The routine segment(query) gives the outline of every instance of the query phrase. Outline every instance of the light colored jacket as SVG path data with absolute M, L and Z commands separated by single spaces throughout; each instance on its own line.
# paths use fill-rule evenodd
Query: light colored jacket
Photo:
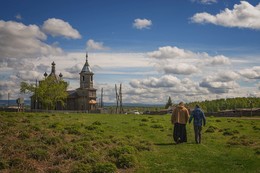
M 174 109 L 172 114 L 171 119 L 172 124 L 178 123 L 181 124 L 186 124 L 188 122 L 189 118 L 189 112 L 184 106 L 180 106 L 180 105 L 178 106 Z

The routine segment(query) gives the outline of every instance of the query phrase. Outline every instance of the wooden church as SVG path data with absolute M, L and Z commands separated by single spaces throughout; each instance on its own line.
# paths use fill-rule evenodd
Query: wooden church
M 65 104 L 63 107 L 60 103 L 56 103 L 55 109 L 58 110 L 71 110 L 75 111 L 92 112 L 97 110 L 96 91 L 96 90 L 98 90 L 93 87 L 93 78 L 94 74 L 91 69 L 88 62 L 88 54 L 86 54 L 86 61 L 80 73 L 79 72 L 80 78 L 80 87 L 75 90 L 70 90 L 66 92 L 68 92 L 68 96 L 65 102 Z M 55 66 L 56 65 L 53 61 L 52 65 L 52 69 L 50 74 L 49 75 L 45 72 L 44 74 L 45 78 L 48 77 L 54 77 L 57 82 L 60 81 L 63 76 L 62 74 L 56 75 Z M 32 96 L 31 99 L 31 109 L 42 109 L 41 103 L 37 102 L 37 99 L 33 99 L 36 98 Z

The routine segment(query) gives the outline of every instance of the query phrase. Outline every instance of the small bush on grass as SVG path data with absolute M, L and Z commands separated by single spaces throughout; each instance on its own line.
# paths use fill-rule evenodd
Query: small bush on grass
M 253 125 L 253 130 L 257 130 L 255 131 L 260 130 L 260 127 L 254 126 Z
M 48 168 L 47 173 L 62 173 L 62 171 L 58 168 Z
M 59 143 L 60 143 L 60 138 L 58 137 L 42 137 L 41 139 L 43 142 L 44 143 L 48 145 L 55 145 Z
M 159 124 L 155 124 L 151 125 L 151 128 L 164 128 L 164 126 L 163 125 L 158 123 Z
M 228 128 L 226 129 L 224 129 L 223 135 L 226 136 L 233 136 L 234 134 L 238 134 L 240 133 L 236 130 L 231 130 Z
M 116 166 L 112 163 L 98 163 L 94 166 L 93 171 L 93 173 L 115 173 L 116 171 Z
M 130 168 L 135 166 L 137 162 L 137 160 L 135 156 L 131 154 L 123 154 L 119 156 L 116 162 L 117 167 L 120 168 Z
M 0 170 L 2 170 L 8 167 L 7 166 L 7 165 L 4 161 L 0 160 Z
M 91 165 L 83 163 L 76 163 L 72 166 L 71 173 L 89 173 L 93 172 L 92 169 Z
M 47 150 L 42 149 L 38 148 L 39 149 L 36 149 L 30 152 L 29 155 L 30 158 L 40 161 L 47 160 L 49 157 Z
M 253 141 L 249 139 L 245 136 L 243 135 L 244 136 L 236 137 L 238 136 L 233 136 L 227 143 L 227 144 L 232 146 L 233 145 L 238 145 L 249 146 L 255 143 L 253 142 L 255 141 Z
M 93 125 L 101 125 L 101 122 L 97 121 L 96 121 L 91 124 Z
M 73 127 L 66 127 L 65 129 L 69 135 L 70 134 L 81 135 L 81 133 L 77 127 L 71 126 Z
M 209 126 L 207 130 L 204 132 L 209 133 L 214 133 L 217 129 L 217 127 L 213 126 Z
M 150 120 L 146 118 L 144 118 L 140 120 L 143 122 L 148 122 Z
M 140 123 L 139 126 L 149 126 L 145 123 Z
M 221 122 L 221 120 L 217 119 L 216 122 Z
M 124 147 L 120 147 L 109 150 L 109 156 L 114 156 L 112 157 L 118 158 L 121 156 L 119 155 L 128 154 L 132 154 L 136 153 L 136 149 L 134 147 L 130 146 L 122 146 Z
M 19 133 L 18 138 L 22 140 L 26 139 L 30 137 L 29 133 L 25 131 L 23 131 Z

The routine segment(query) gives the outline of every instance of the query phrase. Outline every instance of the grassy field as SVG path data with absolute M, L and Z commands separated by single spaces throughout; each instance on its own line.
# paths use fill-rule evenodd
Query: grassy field
M 0 112 L 0 172 L 46 172 L 51 173 L 66 172 L 77 173 L 84 172 L 105 173 L 114 172 L 176 172 L 180 173 L 197 172 L 237 172 L 260 172 L 260 121 L 259 117 L 249 118 L 221 118 L 207 117 L 207 125 L 203 127 L 202 144 L 195 144 L 192 124 L 187 125 L 188 135 L 188 142 L 183 144 L 174 144 L 172 138 L 172 126 L 170 123 L 170 115 L 159 116 L 155 115 L 122 115 L 100 114 L 81 114 L 43 113 L 10 113 Z

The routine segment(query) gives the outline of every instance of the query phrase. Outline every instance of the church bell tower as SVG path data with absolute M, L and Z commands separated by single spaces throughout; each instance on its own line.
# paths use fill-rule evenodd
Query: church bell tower
M 86 88 L 92 89 L 93 87 L 93 76 L 94 74 L 91 69 L 88 62 L 88 55 L 86 52 L 86 61 L 80 73 L 79 72 L 80 76 L 80 88 L 83 89 L 88 89 Z

